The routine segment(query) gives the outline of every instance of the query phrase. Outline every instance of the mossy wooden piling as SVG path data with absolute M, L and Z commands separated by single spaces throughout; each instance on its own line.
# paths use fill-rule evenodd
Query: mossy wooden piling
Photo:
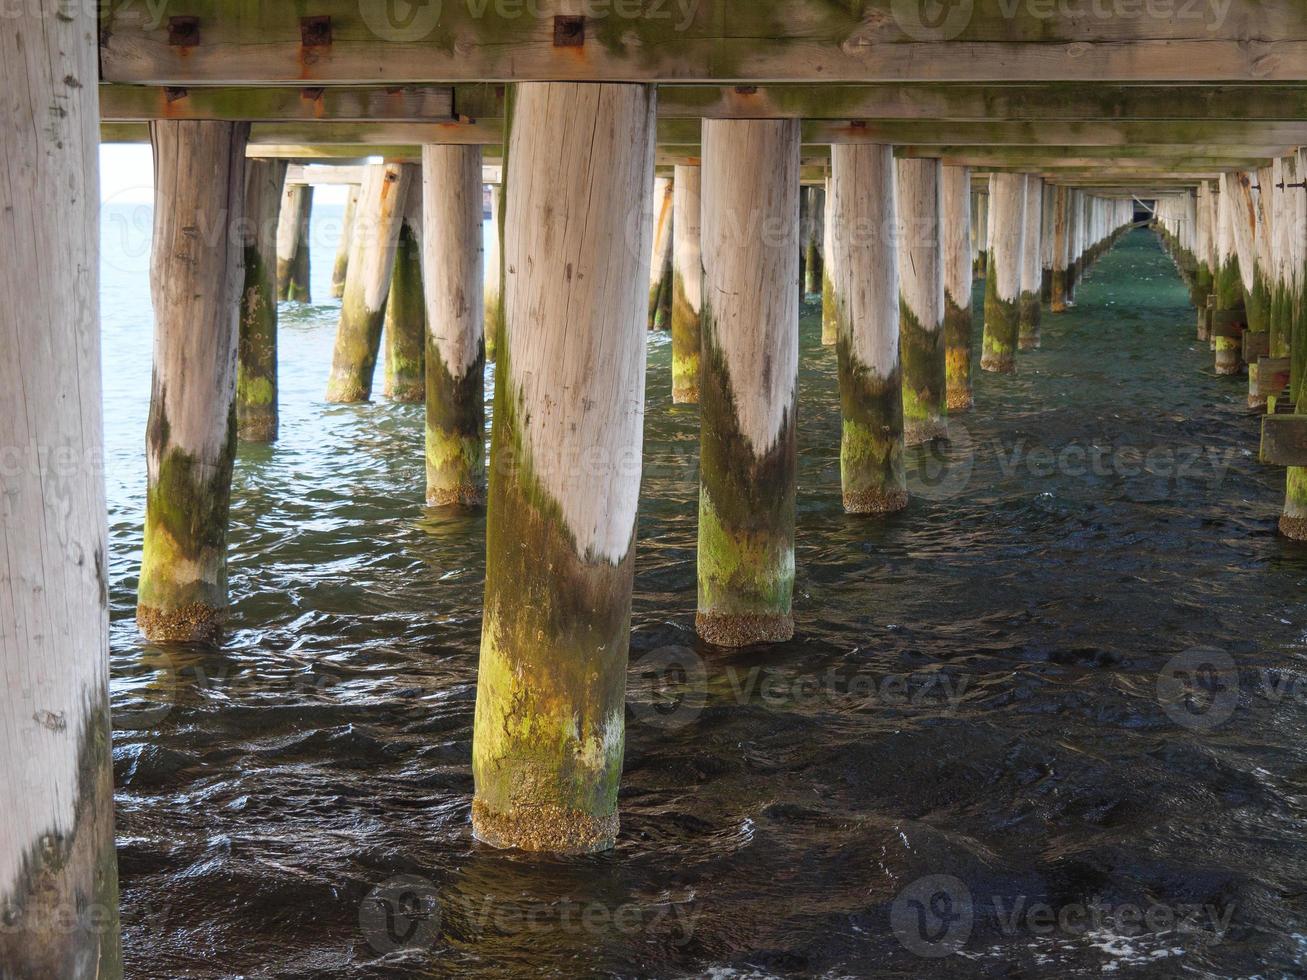
M 793 636 L 793 617 L 798 336 L 799 126 L 794 120 L 704 120 L 703 129 L 702 200 L 703 303 L 697 632 L 705 641 L 724 646 L 783 641 Z
M 506 328 L 497 366 L 488 506 L 486 584 L 473 745 L 473 828 L 477 838 L 495 846 L 580 854 L 612 847 L 618 830 L 617 797 L 623 758 L 625 693 L 636 518 L 641 468 L 648 274 L 652 229 L 643 207 L 654 162 L 655 92 L 648 85 L 539 82 L 518 85 L 510 138 L 504 248 Z
M 700 202 L 701 170 L 699 166 L 677 165 L 674 172 L 673 263 L 672 348 L 672 397 L 675 404 L 697 404 L 699 400 L 701 353 L 702 265 L 700 239 Z
M 947 408 L 950 413 L 970 410 L 973 405 L 972 380 L 972 261 L 971 171 L 967 166 L 945 166 L 941 172 L 941 226 L 945 295 L 944 321 L 946 368 Z
M 840 472 L 844 511 L 855 514 L 878 514 L 902 510 L 908 503 L 903 457 L 904 434 L 900 330 L 900 253 L 893 238 L 884 232 L 897 221 L 895 165 L 891 146 L 872 144 L 855 144 L 832 147 L 828 268 L 836 271 L 831 281 L 838 326 L 837 348 L 841 414 Z
M 998 373 L 1013 373 L 1016 369 L 1016 354 L 1019 337 L 1019 314 L 1025 229 L 1026 175 L 1014 173 L 993 173 L 990 179 L 990 191 L 987 269 L 985 292 L 982 370 Z
M 394 259 L 412 174 L 401 163 L 368 165 L 362 185 L 338 326 L 326 399 L 333 403 L 356 403 L 370 400 L 382 336 L 386 303 L 394 266 Z
M 650 267 L 649 305 L 648 330 L 661 331 L 670 329 L 673 306 L 673 287 L 674 189 L 671 178 L 659 177 L 654 180 L 652 196 L 653 238 Z
M 340 237 L 332 270 L 331 285 L 331 297 L 338 299 L 343 296 L 347 274 L 349 254 L 360 189 L 356 184 L 347 190 L 347 197 L 342 219 Z
M 1019 320 L 1018 341 L 1020 350 L 1037 349 L 1041 343 L 1040 325 L 1041 317 L 1041 289 L 1042 285 L 1041 266 L 1043 213 L 1043 181 L 1035 175 L 1029 175 L 1026 182 L 1025 223 L 1022 244 L 1021 273 L 1021 288 L 1019 300 Z
M 426 501 L 429 506 L 478 506 L 485 501 L 484 315 L 481 305 L 484 280 L 482 238 L 482 154 L 480 146 L 428 145 L 423 150 L 420 198 L 423 230 L 421 249 L 425 301 Z
M 420 164 L 405 164 L 408 189 L 396 243 L 391 281 L 386 303 L 384 332 L 385 346 L 383 394 L 392 401 L 404 403 L 419 403 L 424 400 L 426 387 L 425 356 L 427 329 L 423 281 L 423 178 Z
M 900 308 L 899 327 L 903 401 L 903 437 L 905 446 L 917 446 L 947 437 L 946 368 L 944 325 L 944 273 L 940 227 L 940 160 L 932 158 L 921 159 L 907 158 L 896 161 L 897 205 L 897 238 Z
M 287 166 L 285 160 L 255 159 L 246 164 L 244 216 L 242 235 L 244 278 L 240 301 L 239 341 L 236 399 L 238 435 L 241 440 L 267 443 L 275 440 L 278 432 L 278 320 L 276 290 L 276 231 Z
M 310 230 L 313 196 L 313 186 L 305 184 L 294 184 L 285 186 L 277 234 L 277 259 L 276 270 L 278 299 L 306 304 L 311 302 L 310 277 Z
M 0 481 L 0 659 L 5 678 L 0 696 L 0 975 L 17 980 L 120 980 L 124 974 L 119 928 L 109 707 L 109 556 L 106 525 L 99 299 L 98 65 L 93 24 L 43 5 L 24 4 L 7 11 L 0 48 L 0 83 L 6 180 L 0 181 L 0 237 L 4 242 L 0 334 L 0 448 L 32 454 L 31 465 L 7 463 Z

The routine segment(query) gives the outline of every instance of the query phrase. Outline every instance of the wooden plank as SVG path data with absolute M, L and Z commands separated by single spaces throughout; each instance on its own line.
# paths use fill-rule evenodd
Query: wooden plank
M 871 143 L 909 144 L 917 146 L 1126 147 L 1139 144 L 1188 148 L 1190 153 L 1210 153 L 1210 147 L 1226 145 L 1241 156 L 1252 155 L 1242 148 L 1252 145 L 1282 147 L 1307 143 L 1307 123 L 1254 122 L 1124 121 L 1113 120 L 1034 123 L 1019 121 L 1002 122 L 867 120 L 813 120 L 802 123 L 803 144 Z M 369 144 L 400 144 L 421 145 L 431 143 L 501 144 L 502 120 L 428 122 L 283 120 L 253 124 L 250 143 Z M 699 145 L 701 136 L 700 119 L 660 119 L 657 128 L 658 144 Z M 107 142 L 135 141 L 143 123 L 112 122 L 102 124 L 102 138 Z
M 1270 465 L 1291 466 L 1307 466 L 1307 415 L 1291 414 L 1265 415 L 1262 420 L 1260 451 L 1260 462 Z
M 1274 358 L 1263 356 L 1257 359 L 1257 373 L 1255 394 L 1269 396 L 1278 394 L 1288 386 L 1290 367 L 1290 359 L 1286 357 L 1282 358 Z
M 848 4 L 801 0 L 597 4 L 580 28 L 558 34 L 552 13 L 522 2 L 452 2 L 394 9 L 393 5 L 352 0 L 314 0 L 312 14 L 328 18 L 329 28 L 305 44 L 300 22 L 303 4 L 190 0 L 184 12 L 129 0 L 106 0 L 100 11 L 101 70 L 104 81 L 158 85 L 325 84 L 397 84 L 451 80 L 494 81 L 536 79 L 708 82 L 821 81 L 1172 81 L 1300 81 L 1307 58 L 1307 7 L 1294 0 L 1275 0 L 1219 7 L 1191 4 L 1156 12 L 1146 3 L 1108 16 L 1088 16 L 1076 5 L 1027 5 L 995 0 L 953 5 L 938 24 L 928 22 L 922 4 L 877 0 Z M 192 29 L 169 30 L 178 15 L 195 18 Z
M 893 83 L 847 85 L 821 83 L 736 86 L 663 84 L 659 87 L 658 118 L 768 118 L 989 121 L 1122 120 L 1228 120 L 1307 121 L 1307 86 L 1266 84 L 1224 85 L 1170 85 L 996 84 L 981 90 L 973 84 Z M 430 121 L 461 115 L 473 119 L 496 119 L 504 117 L 504 84 L 468 83 L 455 86 L 297 86 L 168 88 L 159 86 L 101 84 L 100 109 L 102 121 L 146 121 L 156 118 L 251 120 Z

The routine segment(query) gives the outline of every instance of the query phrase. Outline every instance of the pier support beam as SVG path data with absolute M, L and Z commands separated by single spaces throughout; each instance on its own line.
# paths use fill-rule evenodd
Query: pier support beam
M 611 847 L 618 831 L 617 796 L 623 757 L 625 693 L 635 530 L 641 471 L 648 277 L 652 229 L 644 207 L 654 163 L 655 89 L 642 85 L 535 82 L 518 84 L 507 163 L 509 182 L 504 246 L 506 327 L 497 368 L 487 529 L 486 587 L 473 747 L 473 829 L 478 838 L 495 846 L 582 854 Z M 783 284 L 795 293 L 794 275 Z
M 1053 189 L 1053 209 L 1052 230 L 1053 238 L 1051 258 L 1052 262 L 1050 282 L 1050 313 L 1064 313 L 1068 307 L 1067 284 L 1067 264 L 1069 252 L 1069 225 L 1070 193 L 1068 187 L 1057 185 Z
M 384 395 L 392 401 L 404 403 L 422 403 L 425 395 L 424 357 L 427 332 L 423 279 L 423 177 L 419 164 L 404 164 L 408 189 L 396 245 L 391 282 L 386 304 L 385 329 Z
M 990 176 L 988 250 L 985 295 L 982 370 L 999 373 L 1011 373 L 1016 370 L 1015 357 L 1019 336 L 1019 305 L 1022 282 L 1022 262 L 1024 246 L 1026 187 L 1026 174 L 995 173 Z
M 484 337 L 486 356 L 489 361 L 494 359 L 493 338 L 502 314 L 501 292 L 503 273 L 501 260 L 502 228 L 503 184 L 493 184 L 489 186 L 490 198 L 490 230 L 485 236 L 483 269 Z M 478 216 L 483 215 L 483 210 L 478 210 Z
M 1291 269 L 1291 376 L 1287 395 L 1294 403 L 1298 414 L 1307 414 L 1307 323 L 1307 234 L 1307 189 L 1300 185 L 1307 179 L 1307 149 L 1300 149 L 1289 158 L 1284 177 L 1286 199 L 1284 214 L 1290 225 L 1288 263 Z M 1291 539 L 1307 541 L 1307 467 L 1291 467 L 1287 468 L 1285 504 L 1279 523 L 1280 532 Z
M 287 164 L 285 160 L 255 159 L 246 163 L 244 218 L 241 226 L 244 263 L 244 285 L 241 293 L 236 407 L 239 439 L 252 442 L 273 442 L 278 433 L 278 321 L 276 291 L 276 234 Z
M 343 297 L 348 265 L 348 261 L 360 189 L 356 184 L 349 188 L 341 226 L 341 234 L 333 266 L 331 282 L 331 298 L 339 298 Z
M 944 306 L 947 406 L 949 412 L 967 411 L 973 407 L 972 379 L 972 259 L 970 167 L 944 166 L 942 170 L 941 197 L 941 228 L 945 293 Z
M 481 304 L 483 293 L 482 151 L 477 145 L 430 145 L 423 148 L 421 192 L 411 195 L 421 201 L 422 219 L 423 281 L 425 293 L 426 502 L 430 506 L 479 506 L 485 500 L 484 316 Z
M 697 631 L 706 641 L 725 646 L 784 641 L 793 635 L 791 608 L 794 573 L 798 332 L 799 124 L 797 120 L 713 120 L 703 122 L 703 246 L 704 283 Z
M 1019 347 L 1024 350 L 1040 348 L 1041 294 L 1041 270 L 1043 182 L 1038 176 L 1029 175 L 1026 182 L 1025 225 L 1022 248 L 1021 290 L 1019 304 Z
M 1243 278 L 1235 242 L 1236 202 L 1238 195 L 1236 174 L 1227 173 L 1220 176 L 1218 193 L 1217 266 L 1214 288 L 1215 298 L 1213 316 L 1214 371 L 1219 375 L 1233 375 L 1239 372 L 1241 364 L 1241 344 L 1239 327 L 1245 322 L 1246 315 L 1243 300 Z
M 313 186 L 306 184 L 286 185 L 282 203 L 277 234 L 277 294 L 279 299 L 304 303 L 311 303 L 310 280 L 310 243 L 309 228 L 312 208 Z
M 673 179 L 674 201 L 673 231 L 674 247 L 672 326 L 672 395 L 674 404 L 697 404 L 699 400 L 699 387 L 701 344 L 702 270 L 700 238 L 700 197 L 701 167 L 676 165 Z
M 806 296 L 818 294 L 822 291 L 826 206 L 824 189 L 817 186 L 808 186 L 803 189 L 804 212 L 803 219 L 803 291 Z
M 904 446 L 913 446 L 947 438 L 945 343 L 943 325 L 944 285 L 940 230 L 940 184 L 941 164 L 938 158 L 897 160 L 897 244 L 899 275 L 900 316 L 899 320 L 904 414 Z
M 236 447 L 235 399 L 242 242 L 239 232 L 245 197 L 245 151 L 249 124 L 211 121 L 157 121 L 150 124 L 154 154 L 156 195 L 150 283 L 155 317 L 154 368 L 147 434 L 147 497 L 142 562 L 138 591 L 137 624 L 147 639 L 158 641 L 213 641 L 220 635 L 228 607 L 226 552 L 232 469 Z
M 1214 290 L 1215 280 L 1216 225 L 1215 200 L 1211 181 L 1201 181 L 1197 189 L 1195 212 L 1196 216 L 1195 238 L 1196 244 L 1196 264 L 1193 294 L 1197 312 L 1196 340 L 1206 341 L 1210 340 L 1211 326 L 1208 299 Z
M 822 304 L 822 321 L 821 342 L 824 347 L 836 345 L 838 337 L 838 318 L 833 287 L 833 282 L 837 273 L 833 266 L 835 255 L 831 231 L 835 216 L 833 201 L 833 184 L 831 179 L 827 177 L 823 205 L 823 219 L 822 223 L 823 239 L 822 249 L 825 260 L 823 265 L 821 294 Z
M 648 326 L 649 330 L 666 330 L 670 328 L 673 304 L 673 234 L 674 188 L 672 179 L 660 177 L 654 180 L 653 201 L 653 245 L 651 254 Z
M 386 301 L 390 287 L 398 238 L 407 201 L 410 173 L 402 164 L 388 163 L 367 166 L 355 224 L 326 400 L 333 403 L 352 403 L 370 400 L 382 335 Z
M 890 145 L 843 144 L 832 147 L 828 269 L 839 270 L 831 282 L 838 325 L 837 347 L 842 421 L 841 476 L 843 502 L 847 513 L 884 513 L 903 509 L 908 502 L 903 461 L 903 403 L 900 358 L 900 297 L 898 248 L 883 231 L 896 221 L 895 167 Z M 969 228 L 962 227 L 969 243 Z
M 81 16 L 55 17 L 50 6 L 25 4 L 8 12 L 0 42 L 0 141 L 4 147 L 6 179 L 0 181 L 0 239 L 5 243 L 0 275 L 0 448 L 20 454 L 0 478 L 0 658 L 5 680 L 0 693 L 0 975 L 7 977 L 121 980 L 123 969 L 119 936 L 109 712 L 108 567 L 103 461 L 99 302 L 98 72 L 95 36 Z

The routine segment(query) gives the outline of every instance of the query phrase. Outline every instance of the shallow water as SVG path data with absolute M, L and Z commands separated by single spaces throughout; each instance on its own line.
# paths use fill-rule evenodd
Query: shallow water
M 235 476 L 231 552 L 232 635 L 220 650 L 147 646 L 135 634 L 151 324 L 144 264 L 106 255 L 104 313 L 118 836 L 125 946 L 130 974 L 142 977 L 903 976 L 1284 975 L 1307 958 L 1304 627 L 1307 551 L 1275 536 L 1283 473 L 1255 462 L 1257 422 L 1243 407 L 1242 380 L 1216 378 L 1180 281 L 1148 232 L 1133 232 L 1091 271 L 1070 314 L 1044 317 L 1043 350 L 1022 355 L 1018 377 L 976 377 L 977 410 L 955 424 L 955 441 L 941 460 L 914 450 L 911 508 L 883 521 L 844 516 L 840 504 L 834 350 L 820 347 L 817 306 L 803 307 L 795 641 L 736 653 L 701 648 L 694 639 L 697 411 L 671 404 L 668 338 L 650 337 L 646 465 L 637 557 L 621 839 L 612 853 L 567 860 L 491 851 L 470 836 L 470 742 L 481 606 L 484 518 L 424 510 L 421 407 L 324 405 L 336 304 L 282 309 L 282 436 L 274 449 L 242 447 Z M 385 922 L 376 889 L 400 877 L 431 915 Z M 331 249 L 317 248 L 314 293 L 326 296 Z

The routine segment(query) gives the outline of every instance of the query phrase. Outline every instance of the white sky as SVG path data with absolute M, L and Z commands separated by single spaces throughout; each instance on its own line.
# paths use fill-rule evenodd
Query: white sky
M 108 144 L 100 146 L 100 179 L 102 203 L 153 204 L 153 165 L 151 147 L 147 144 Z M 344 205 L 347 190 L 344 186 L 323 185 L 314 188 L 314 204 Z

